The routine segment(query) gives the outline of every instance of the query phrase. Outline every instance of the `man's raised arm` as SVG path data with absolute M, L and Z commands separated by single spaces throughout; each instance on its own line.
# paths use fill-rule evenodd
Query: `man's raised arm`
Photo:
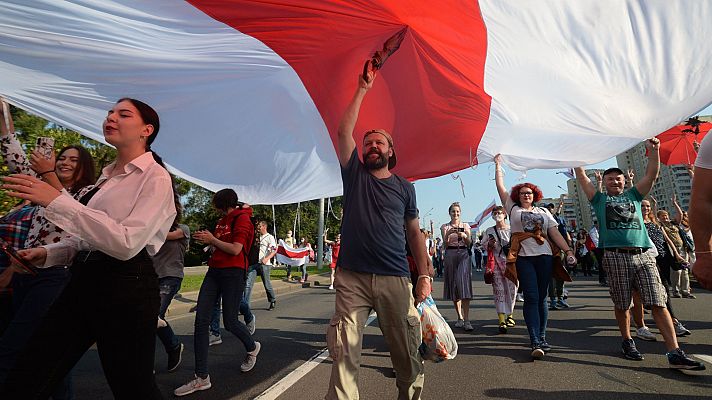
M 638 191 L 642 196 L 646 196 L 652 188 L 658 176 L 659 170 L 660 169 L 659 154 L 660 141 L 656 138 L 650 138 L 645 144 L 648 155 L 648 163 L 645 175 L 635 186 Z
M 593 198 L 597 192 L 597 190 L 587 175 L 585 169 L 582 167 L 578 167 L 574 169 L 577 181 L 582 188 L 587 197 L 590 202 Z
M 359 73 L 359 85 L 352 99 L 344 113 L 340 122 L 337 135 L 338 139 L 338 148 L 337 154 L 341 166 L 346 166 L 351 156 L 356 145 L 353 135 L 353 131 L 357 121 L 362 102 L 367 92 L 372 86 L 376 76 L 375 72 L 371 71 L 368 74 L 368 81 L 364 80 L 363 76 Z

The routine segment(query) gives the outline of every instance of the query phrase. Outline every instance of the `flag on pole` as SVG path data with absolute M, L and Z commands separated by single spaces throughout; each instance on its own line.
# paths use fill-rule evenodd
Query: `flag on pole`
M 301 266 L 309 262 L 310 256 L 313 250 L 310 247 L 296 248 L 289 247 L 281 238 L 278 245 L 276 258 L 279 263 L 286 264 L 292 266 Z
M 561 171 L 558 171 L 557 174 L 562 174 L 569 178 L 569 179 L 573 179 L 575 178 L 575 174 L 573 169 L 571 168 L 566 169 Z
M 496 201 L 493 199 L 491 203 L 475 218 L 474 222 L 468 223 L 473 231 L 475 230 L 489 217 L 496 206 Z

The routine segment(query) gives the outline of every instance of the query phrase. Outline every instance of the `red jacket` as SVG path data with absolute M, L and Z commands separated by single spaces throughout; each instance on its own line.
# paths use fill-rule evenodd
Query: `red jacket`
M 230 243 L 241 243 L 243 247 L 242 251 L 237 255 L 231 255 L 215 247 L 215 249 L 208 262 L 209 267 L 219 268 L 238 267 L 246 270 L 248 266 L 248 253 L 254 238 L 254 227 L 251 221 L 252 212 L 252 208 L 244 208 L 234 210 L 222 218 L 218 223 L 215 229 L 214 236 L 218 239 Z

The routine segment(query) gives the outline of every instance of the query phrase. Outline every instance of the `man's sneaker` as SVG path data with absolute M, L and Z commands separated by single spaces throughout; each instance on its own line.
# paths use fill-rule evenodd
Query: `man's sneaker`
M 532 350 L 531 354 L 532 358 L 537 359 L 542 359 L 545 353 L 541 347 L 537 344 L 532 346 Z
M 555 300 L 551 299 L 550 298 L 548 309 L 553 311 L 554 310 L 558 310 L 560 309 Z
M 646 326 L 642 326 L 644 327 L 638 328 L 636 330 L 636 335 L 639 339 L 647 341 L 656 341 L 656 335 L 650 331 L 650 329 Z
M 255 341 L 255 348 L 252 352 L 247 352 L 247 356 L 245 360 L 241 365 L 240 368 L 242 372 L 247 372 L 253 369 L 256 363 L 258 353 L 260 352 L 261 346 L 260 342 Z
M 678 292 L 674 292 L 672 295 L 672 297 L 678 298 L 682 298 L 682 295 Z
M 552 350 L 552 346 L 546 342 L 546 340 L 542 338 L 539 344 L 539 347 L 545 352 L 543 353 L 548 353 Z
M 705 370 L 705 365 L 701 362 L 695 361 L 689 357 L 679 348 L 667 353 L 670 368 L 674 369 L 695 370 L 693 371 Z
M 556 304 L 560 308 L 568 308 L 570 307 L 568 303 L 563 299 L 559 299 Z
M 269 311 L 273 311 L 276 307 L 276 300 L 272 300 L 274 301 L 270 302 L 270 305 L 268 309 Z
M 184 385 L 174 390 L 174 395 L 179 396 L 184 396 L 195 392 L 209 389 L 211 386 L 210 378 L 208 375 L 205 379 L 201 378 L 196 375 L 193 380 L 190 381 Z
M 248 329 L 250 334 L 252 335 L 255 333 L 256 327 L 256 317 L 253 313 L 252 315 L 252 320 L 248 323 L 246 323 L 246 325 Z
M 329 286 L 329 290 L 334 290 L 334 288 L 333 284 Z
M 681 337 L 687 336 L 691 334 L 691 330 L 690 332 L 681 322 L 678 321 L 674 323 L 674 324 L 676 336 Z
M 469 320 L 464 322 L 464 330 L 467 331 L 472 331 L 474 329 Z
M 694 294 L 689 293 L 687 294 L 682 294 L 683 299 L 684 298 L 691 299 L 696 299 L 696 296 L 692 295 Z
M 508 328 L 509 327 L 513 327 L 517 324 L 511 315 L 507 317 L 505 321 Z
M 182 353 L 184 349 L 184 346 L 181 342 L 178 347 L 168 352 L 167 371 L 170 372 L 174 371 L 178 367 L 181 362 L 182 358 Z
M 624 355 L 627 359 L 635 360 L 636 361 L 640 361 L 644 359 L 643 355 L 637 350 L 635 343 L 633 339 L 625 339 L 622 343 L 622 351 Z
M 517 293 L 516 297 L 516 301 L 520 302 L 524 302 L 524 298 L 522 293 Z
M 463 328 L 464 326 L 464 320 L 460 319 L 458 319 L 456 323 L 454 325 L 455 328 Z
M 212 333 L 210 333 L 209 340 L 209 346 L 211 346 L 218 345 L 222 343 L 221 335 L 216 335 Z

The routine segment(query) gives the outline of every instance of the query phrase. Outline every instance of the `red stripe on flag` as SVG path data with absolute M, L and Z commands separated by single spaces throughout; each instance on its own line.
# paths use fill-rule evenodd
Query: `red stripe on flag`
M 392 133 L 399 161 L 395 172 L 412 180 L 437 176 L 469 167 L 488 122 L 491 99 L 484 91 L 484 72 L 487 44 L 486 30 L 477 1 L 442 0 L 437 2 L 413 1 L 391 1 L 355 2 L 348 0 L 249 1 L 245 0 L 187 0 L 194 6 L 213 18 L 261 41 L 282 57 L 296 71 L 317 107 L 334 142 L 341 117 L 355 90 L 363 64 L 389 37 L 407 27 L 407 33 L 399 49 L 387 61 L 363 104 L 355 132 L 357 145 L 361 146 L 360 135 L 368 129 L 383 128 Z
M 277 251 L 278 254 L 281 254 L 287 257 L 292 258 L 303 258 L 307 256 L 309 256 L 309 250 L 300 251 L 296 252 L 290 251 L 285 248 L 282 246 L 278 246 Z

